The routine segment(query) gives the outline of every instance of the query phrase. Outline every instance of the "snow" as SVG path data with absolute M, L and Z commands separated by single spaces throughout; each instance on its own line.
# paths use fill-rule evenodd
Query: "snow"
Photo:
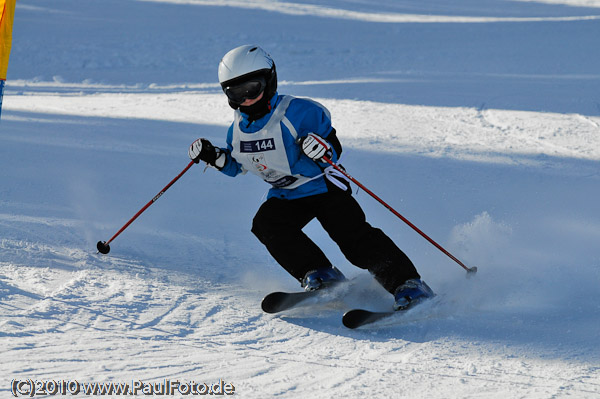
M 13 43 L 0 125 L 0 393 L 8 398 L 13 379 L 95 382 L 229 382 L 239 398 L 312 397 L 542 398 L 555 397 L 599 398 L 600 394 L 600 172 L 600 51 L 600 2 L 592 0 L 532 1 L 485 0 L 427 1 L 249 1 L 19 0 L 16 7 Z M 392 299 L 367 273 L 350 265 L 316 223 L 305 228 L 334 262 L 357 286 L 330 305 L 267 316 L 260 311 L 260 299 L 271 290 L 298 290 L 296 283 L 274 262 L 248 229 L 268 187 L 253 176 L 230 178 L 196 165 L 111 244 L 110 255 L 96 254 L 96 241 L 106 240 L 188 164 L 187 146 L 200 136 L 222 145 L 232 113 L 216 81 L 216 65 L 225 51 L 245 43 L 260 43 L 276 60 L 282 93 L 312 97 L 329 108 L 345 149 L 344 166 L 356 178 L 464 262 L 480 268 L 475 278 L 466 279 L 464 271 L 364 192 L 356 194 L 371 223 L 385 230 L 414 261 L 423 277 L 439 296 L 436 302 L 368 328 L 348 331 L 340 322 L 343 311 L 356 306 L 389 309 Z

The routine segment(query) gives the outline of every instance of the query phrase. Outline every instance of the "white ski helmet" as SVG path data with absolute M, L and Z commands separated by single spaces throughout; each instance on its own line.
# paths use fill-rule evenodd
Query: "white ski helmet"
M 236 110 L 246 98 L 253 98 L 251 92 L 249 96 L 245 96 L 238 91 L 237 96 L 227 90 L 246 82 L 258 80 L 264 85 L 261 89 L 269 99 L 274 95 L 277 89 L 277 76 L 274 60 L 261 48 L 254 45 L 244 45 L 228 51 L 219 63 L 218 72 L 219 81 L 223 90 L 228 96 L 230 106 Z

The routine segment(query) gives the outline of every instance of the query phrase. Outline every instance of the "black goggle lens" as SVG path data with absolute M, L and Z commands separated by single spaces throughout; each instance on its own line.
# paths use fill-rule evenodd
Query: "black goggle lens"
M 264 78 L 259 78 L 251 80 L 236 85 L 224 87 L 224 91 L 230 101 L 239 104 L 243 103 L 246 99 L 254 99 L 258 97 L 264 90 L 266 86 L 266 82 Z

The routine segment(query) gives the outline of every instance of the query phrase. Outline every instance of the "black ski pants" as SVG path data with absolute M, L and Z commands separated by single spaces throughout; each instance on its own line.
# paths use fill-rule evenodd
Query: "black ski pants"
M 307 272 L 320 268 L 331 267 L 331 263 L 322 251 L 302 230 L 312 219 L 316 218 L 331 238 L 337 244 L 348 261 L 360 268 L 369 270 L 384 288 L 391 293 L 408 279 L 420 277 L 412 262 L 383 231 L 370 225 L 366 220 L 364 212 L 349 191 L 344 192 L 338 189 L 332 189 L 326 193 L 297 199 L 289 200 L 272 197 L 263 203 L 253 220 L 252 231 L 265 246 L 277 262 L 294 277 L 301 282 Z

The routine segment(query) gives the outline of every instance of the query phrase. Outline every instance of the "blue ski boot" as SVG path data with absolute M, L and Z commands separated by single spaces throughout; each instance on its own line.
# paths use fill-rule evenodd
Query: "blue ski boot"
M 302 281 L 302 286 L 305 291 L 312 291 L 320 289 L 346 280 L 345 276 L 344 276 L 340 270 L 335 267 L 328 268 L 323 268 L 308 272 L 305 276 Z
M 395 296 L 394 310 L 405 310 L 414 305 L 426 299 L 434 297 L 436 295 L 426 283 L 419 279 L 410 279 L 396 289 Z

